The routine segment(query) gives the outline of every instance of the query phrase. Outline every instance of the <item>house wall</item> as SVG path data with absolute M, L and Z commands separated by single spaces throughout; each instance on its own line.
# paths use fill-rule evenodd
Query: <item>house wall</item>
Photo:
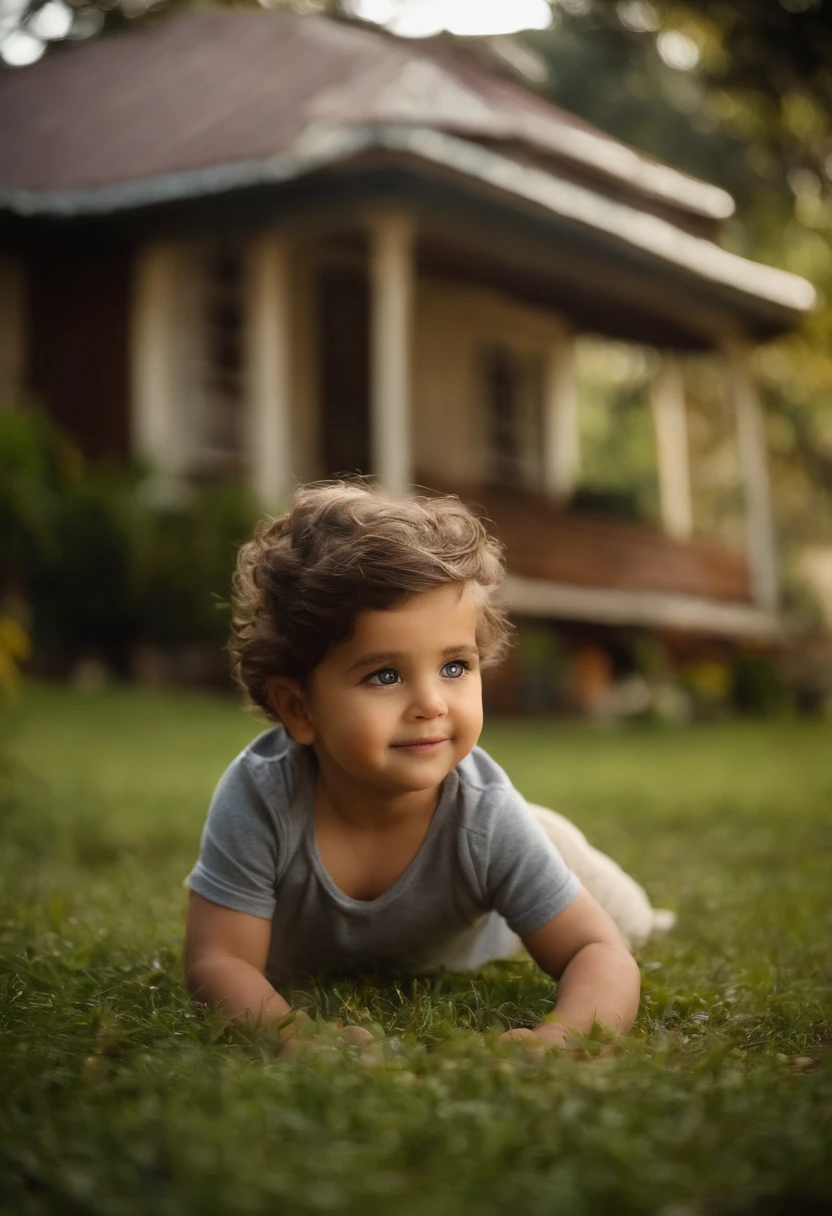
M 516 354 L 539 358 L 543 366 L 556 332 L 557 316 L 524 306 L 497 292 L 434 278 L 421 278 L 417 284 L 414 328 L 413 465 L 418 475 L 435 479 L 438 485 L 477 485 L 489 479 L 489 420 L 487 416 L 483 356 L 489 348 L 504 347 Z
M 26 337 L 25 310 L 25 286 L 24 269 L 18 261 L 3 256 L 0 260 L 0 409 L 19 400 L 24 390 L 25 349 Z
M 519 304 L 500 293 L 439 278 L 419 276 L 415 289 L 413 330 L 412 467 L 415 475 L 441 487 L 483 483 L 489 476 L 489 431 L 483 374 L 483 353 L 497 345 L 540 360 L 542 366 L 550 348 L 556 317 Z M 326 404 L 327 368 L 345 370 L 332 345 L 333 333 L 326 339 L 320 285 L 327 273 L 353 274 L 360 290 L 343 291 L 333 299 L 344 316 L 342 325 L 330 315 L 328 323 L 354 347 L 366 347 L 371 340 L 368 321 L 359 304 L 366 294 L 366 258 L 360 252 L 340 253 L 313 243 L 297 246 L 291 254 L 291 377 L 293 389 L 289 403 L 292 477 L 300 482 L 358 466 L 352 461 L 331 467 L 329 428 L 344 409 L 362 416 L 365 407 L 352 397 L 369 394 L 368 370 Z M 185 242 L 180 248 L 182 267 L 176 299 L 170 303 L 175 312 L 176 360 L 179 367 L 177 394 L 183 424 L 184 468 L 199 460 L 199 386 L 194 375 L 199 363 L 199 261 L 208 246 L 201 242 Z M 243 415 L 246 407 L 244 390 L 238 407 Z
M 252 367 L 247 357 L 246 333 L 251 323 L 252 297 L 245 260 L 247 241 L 243 233 L 229 238 L 187 240 L 165 247 L 176 264 L 162 298 L 156 293 L 134 312 L 132 341 L 135 369 L 132 406 L 134 435 L 139 430 L 138 415 L 155 405 L 157 392 L 142 406 L 141 374 L 152 355 L 145 330 L 161 308 L 153 343 L 165 340 L 166 375 L 169 380 L 168 401 L 176 403 L 177 419 L 159 423 L 170 435 L 156 456 L 164 459 L 169 442 L 175 442 L 177 453 L 174 472 L 198 479 L 234 474 L 253 475 L 248 437 Z M 292 476 L 301 481 L 325 475 L 320 448 L 321 421 L 318 405 L 320 386 L 320 350 L 316 288 L 317 263 L 307 250 L 295 249 L 290 257 L 291 312 L 290 356 L 293 391 L 288 404 Z M 208 270 L 212 258 L 223 248 L 239 258 L 239 297 L 232 291 L 218 304 L 227 321 L 224 334 L 211 333 L 211 311 L 205 293 L 217 290 Z M 230 340 L 242 359 L 239 377 L 221 377 L 223 350 Z M 218 445 L 217 405 L 234 443 L 224 453 Z M 137 254 L 137 265 L 152 260 L 159 247 L 147 246 Z M 224 405 L 211 393 L 223 385 L 227 391 Z

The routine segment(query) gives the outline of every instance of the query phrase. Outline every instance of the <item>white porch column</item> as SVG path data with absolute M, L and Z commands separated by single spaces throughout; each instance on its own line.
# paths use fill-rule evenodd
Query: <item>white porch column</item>
M 174 244 L 149 245 L 137 253 L 133 271 L 130 326 L 131 400 L 131 444 L 134 451 L 147 459 L 152 469 L 151 494 L 159 501 L 171 501 L 180 495 L 186 470 L 186 452 L 180 387 L 182 319 L 179 308 L 182 260 L 179 250 Z
M 285 239 L 270 231 L 254 237 L 247 251 L 247 370 L 248 440 L 252 486 L 264 506 L 269 510 L 282 508 L 291 490 L 292 478 L 291 423 L 290 417 L 292 384 L 291 351 L 291 271 L 290 256 Z
M 371 297 L 371 444 L 372 470 L 392 497 L 405 497 L 409 492 L 412 479 L 411 428 L 412 369 L 411 364 L 413 293 L 413 225 L 410 217 L 400 214 L 385 214 L 373 218 L 370 229 Z
M 725 346 L 728 381 L 736 417 L 739 452 L 745 495 L 747 551 L 750 569 L 753 599 L 758 606 L 774 612 L 778 605 L 778 566 L 771 500 L 764 423 L 760 402 L 751 375 L 748 349 L 742 341 L 733 341 Z
M 684 382 L 681 364 L 677 358 L 666 356 L 663 360 L 652 390 L 652 410 L 655 429 L 661 516 L 664 531 L 675 539 L 686 539 L 692 535 L 693 523 L 687 421 Z
M 577 387 L 573 334 L 564 326 L 558 326 L 553 332 L 546 358 L 543 411 L 543 489 L 546 496 L 556 501 L 565 501 L 570 497 L 578 477 L 580 462 Z

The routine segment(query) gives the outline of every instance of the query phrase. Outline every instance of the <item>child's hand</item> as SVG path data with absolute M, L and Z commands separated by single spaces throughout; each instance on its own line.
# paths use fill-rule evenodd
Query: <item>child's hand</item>
M 596 1050 L 588 1051 L 585 1045 L 585 1039 L 560 1023 L 547 1020 L 533 1029 L 518 1028 L 507 1031 L 497 1037 L 496 1042 L 520 1042 L 529 1050 L 536 1052 L 543 1052 L 547 1050 L 559 1050 L 569 1052 L 574 1059 L 593 1060 L 605 1058 L 613 1053 L 614 1044 L 607 1043 Z
M 518 1028 L 507 1031 L 497 1037 L 496 1042 L 521 1042 L 531 1049 L 543 1051 L 548 1049 L 555 1050 L 566 1048 L 571 1037 L 571 1032 L 561 1024 L 550 1022 L 544 1023 L 532 1030 L 524 1028 Z
M 338 1022 L 330 1022 L 319 1025 L 301 1010 L 291 1012 L 281 1025 L 278 1035 L 278 1047 L 281 1057 L 294 1058 L 312 1051 L 333 1050 L 339 1043 L 355 1047 L 363 1052 L 371 1047 L 375 1041 L 371 1031 L 356 1025 L 342 1025 Z

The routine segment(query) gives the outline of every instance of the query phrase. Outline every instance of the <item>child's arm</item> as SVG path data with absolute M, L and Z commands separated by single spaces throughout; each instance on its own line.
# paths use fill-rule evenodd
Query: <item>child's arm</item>
M 290 1010 L 290 1006 L 265 977 L 272 923 L 266 919 L 220 906 L 191 891 L 188 910 L 185 949 L 186 983 L 191 994 L 207 1004 L 220 1010 L 230 1019 L 243 1021 L 250 1017 L 257 1024 L 267 1027 L 279 1022 Z
M 638 1011 L 640 988 L 640 974 L 638 966 L 616 924 L 583 887 L 566 910 L 523 939 L 526 948 L 541 968 L 559 981 L 555 1009 L 557 1023 L 544 1023 L 533 1031 L 513 1030 L 500 1037 L 507 1040 L 534 1037 L 554 1046 L 563 1046 L 570 1029 L 582 1034 L 588 1033 L 594 1021 L 618 1033 L 625 1034 L 631 1029 Z

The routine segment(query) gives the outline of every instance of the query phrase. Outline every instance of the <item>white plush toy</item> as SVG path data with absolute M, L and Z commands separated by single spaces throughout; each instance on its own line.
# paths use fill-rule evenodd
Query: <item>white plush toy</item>
M 582 832 L 569 820 L 556 812 L 535 804 L 529 804 L 566 864 L 581 880 L 584 886 L 615 922 L 632 947 L 642 946 L 652 933 L 668 931 L 676 922 L 676 915 L 671 909 L 654 909 L 644 889 L 613 860 L 590 844 Z

